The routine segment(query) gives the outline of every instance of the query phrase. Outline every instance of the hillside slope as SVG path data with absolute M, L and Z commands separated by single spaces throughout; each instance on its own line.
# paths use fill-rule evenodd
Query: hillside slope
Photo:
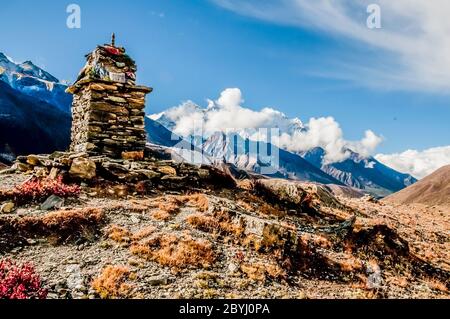
M 448 219 L 436 210 L 435 215 L 364 199 L 348 199 L 334 196 L 326 186 L 282 179 L 243 177 L 237 182 L 232 176 L 209 165 L 197 166 L 149 157 L 141 161 L 116 160 L 104 156 L 88 157 L 82 154 L 59 153 L 51 155 L 20 157 L 16 172 L 9 170 L 0 176 L 0 207 L 7 203 L 14 208 L 0 214 L 0 254 L 21 264 L 32 263 L 43 281 L 43 287 L 48 290 L 48 298 L 76 299 L 99 298 L 264 298 L 447 298 L 450 273 L 448 242 Z M 31 172 L 56 172 L 61 179 L 53 180 L 38 178 L 30 179 Z M 31 198 L 26 191 L 30 185 L 53 185 L 53 188 L 42 187 Z M 410 224 L 411 215 L 416 223 Z
M 415 184 L 392 195 L 386 198 L 385 201 L 400 204 L 412 204 L 439 205 L 450 206 L 450 164 L 439 169 L 430 175 L 421 180 Z
M 0 158 L 7 162 L 13 160 L 16 155 L 35 153 L 45 153 L 52 152 L 56 150 L 63 150 L 68 147 L 70 139 L 70 115 L 60 110 L 53 105 L 37 100 L 14 89 L 4 82 L 0 81 Z

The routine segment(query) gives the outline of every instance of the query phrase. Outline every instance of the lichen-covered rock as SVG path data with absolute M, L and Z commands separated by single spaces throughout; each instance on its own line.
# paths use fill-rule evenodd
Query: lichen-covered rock
M 12 212 L 15 208 L 15 204 L 12 202 L 7 202 L 5 203 L 0 205 L 0 211 L 1 213 L 5 213 L 7 214 Z
M 69 171 L 70 176 L 74 178 L 77 178 L 85 180 L 90 180 L 96 177 L 96 163 L 91 160 L 87 158 L 83 158 L 81 157 L 79 158 L 75 158 L 72 162 L 72 164 Z
M 342 208 L 343 206 L 334 196 L 334 195 L 321 185 L 310 183 L 303 183 L 295 181 L 291 181 L 280 179 L 260 179 L 255 182 L 255 191 L 273 201 L 282 203 L 288 207 L 299 210 L 306 209 L 316 209 L 320 207 L 325 207 Z
M 101 164 L 102 172 L 102 176 L 107 178 L 110 179 L 123 180 L 130 176 L 130 170 L 124 165 L 120 163 L 116 163 L 111 161 L 106 161 Z
M 122 158 L 126 160 L 142 160 L 144 157 L 144 152 L 142 151 L 132 151 L 128 152 L 122 152 Z
M 297 245 L 298 233 L 295 228 L 280 224 L 279 222 L 267 219 L 252 216 L 244 214 L 240 214 L 241 224 L 245 226 L 244 233 L 251 241 L 256 249 L 262 249 L 267 251 L 271 251 L 275 249 L 281 249 L 285 254 L 296 250 Z
M 178 175 L 177 174 L 176 169 L 170 166 L 162 166 L 157 168 L 157 171 L 165 175 L 174 176 Z
M 39 165 L 41 163 L 40 158 L 38 156 L 34 155 L 28 155 L 27 158 L 27 163 L 30 165 L 34 165 L 32 166 Z
M 43 210 L 50 210 L 56 208 L 61 208 L 64 204 L 64 199 L 60 197 L 55 195 L 51 195 L 42 203 L 40 207 L 42 211 Z

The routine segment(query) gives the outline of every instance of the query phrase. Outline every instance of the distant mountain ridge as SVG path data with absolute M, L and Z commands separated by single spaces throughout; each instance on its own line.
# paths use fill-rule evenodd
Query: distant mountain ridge
M 326 184 L 333 184 L 344 185 L 343 183 L 315 167 L 298 155 L 286 151 L 268 143 L 256 142 L 248 139 L 244 139 L 238 134 L 226 134 L 218 132 L 209 137 L 203 144 L 202 148 L 206 154 L 220 162 L 226 163 L 230 163 L 241 169 L 252 171 L 256 173 L 272 177 L 285 178 L 304 181 L 311 181 Z M 272 154 L 279 153 L 277 161 L 273 162 L 270 154 L 266 154 L 269 149 Z
M 280 152 L 280 163 L 276 173 L 267 176 L 291 179 L 308 180 L 326 184 L 344 185 L 358 189 L 378 197 L 385 197 L 406 187 L 416 182 L 415 178 L 410 175 L 398 172 L 381 163 L 372 157 L 364 157 L 348 148 L 350 156 L 345 161 L 328 164 L 323 164 L 325 153 L 324 149 L 317 147 L 307 151 L 295 153 L 272 146 L 275 150 Z M 223 141 L 250 136 L 244 129 L 227 137 L 220 133 L 215 133 L 208 137 L 196 136 L 184 137 L 193 141 L 196 146 L 203 149 L 208 156 L 219 161 L 231 163 L 240 168 L 260 173 L 265 164 L 254 154 L 249 154 L 249 147 L 240 149 L 238 153 Z M 280 128 L 280 132 L 289 134 L 297 130 L 302 132 L 306 129 L 300 120 L 284 118 L 284 122 L 290 124 Z M 158 122 L 169 130 L 176 130 L 176 123 L 163 112 L 149 116 L 153 120 Z M 187 107 L 205 113 L 210 112 L 211 108 L 204 109 L 189 101 Z M 256 143 L 247 139 L 245 143 Z M 264 149 L 268 143 L 262 143 Z M 236 144 L 243 145 L 242 141 Z
M 70 114 L 70 105 L 73 97 L 65 92 L 67 85 L 63 84 L 55 77 L 46 71 L 37 66 L 30 61 L 18 64 L 12 61 L 4 54 L 0 52 L 0 80 L 8 84 L 14 89 L 24 94 L 45 102 L 54 105 L 62 111 Z
M 341 162 L 328 164 L 323 164 L 323 159 L 325 155 L 325 151 L 318 147 L 298 154 L 323 171 L 349 186 L 367 191 L 380 197 L 383 197 L 411 185 L 417 181 L 412 175 L 400 173 L 394 170 L 381 163 L 372 157 L 364 157 L 355 152 L 348 150 L 351 154 L 349 158 Z

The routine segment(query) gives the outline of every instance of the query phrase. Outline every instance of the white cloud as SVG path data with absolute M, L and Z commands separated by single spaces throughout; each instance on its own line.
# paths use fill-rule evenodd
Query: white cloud
M 220 97 L 217 101 L 217 104 L 222 107 L 231 109 L 239 107 L 244 101 L 243 100 L 241 90 L 237 88 L 228 88 L 221 93 Z M 212 106 L 211 102 L 209 106 Z
M 431 148 L 423 151 L 412 150 L 408 150 L 402 153 L 390 154 L 379 154 L 375 156 L 376 159 L 388 166 L 401 172 L 408 173 L 417 178 L 422 178 L 432 173 L 441 167 L 450 164 L 450 146 L 446 146 L 442 147 Z
M 298 118 L 290 119 L 284 114 L 272 108 L 263 108 L 260 112 L 242 106 L 243 100 L 241 91 L 237 88 L 231 88 L 223 91 L 216 101 L 208 100 L 208 108 L 202 108 L 190 101 L 186 102 L 179 106 L 170 109 L 162 113 L 150 117 L 155 120 L 159 120 L 163 115 L 172 122 L 171 129 L 177 134 L 182 136 L 197 135 L 208 136 L 216 132 L 236 132 L 249 139 L 268 141 L 267 131 L 254 131 L 261 128 L 279 128 L 280 136 L 271 136 L 271 142 L 281 148 L 294 152 L 306 151 L 316 147 L 322 147 L 326 152 L 325 163 L 340 162 L 351 156 L 347 149 L 348 147 L 364 156 L 370 156 L 382 140 L 376 134 L 369 130 L 365 132 L 365 136 L 359 141 L 345 141 L 343 132 L 338 122 L 332 117 L 312 118 L 304 125 Z
M 284 130 L 294 122 L 298 123 L 298 119 L 289 120 L 283 113 L 271 108 L 265 108 L 260 111 L 254 111 L 240 105 L 243 101 L 240 89 L 235 88 L 231 88 L 223 91 L 217 101 L 208 100 L 208 108 L 202 108 L 191 101 L 184 102 L 180 106 L 174 107 L 162 113 L 150 116 L 153 119 L 157 119 L 163 114 L 176 124 L 173 128 L 174 133 L 184 136 L 201 133 L 208 135 L 218 131 L 226 131 L 232 128 L 237 131 L 239 130 L 264 128 L 279 127 Z
M 343 131 L 333 117 L 327 117 L 325 118 L 311 118 L 308 123 L 306 131 L 296 131 L 291 134 L 283 133 L 280 137 L 279 141 L 274 141 L 276 145 L 289 151 L 297 152 L 310 150 L 315 147 L 321 147 L 327 152 L 324 159 L 325 163 L 334 162 L 339 162 L 345 160 L 350 155 L 346 149 L 347 142 L 343 139 Z
M 380 49 L 375 54 L 381 54 L 382 63 L 378 63 L 364 51 L 365 55 L 358 58 L 359 62 L 349 61 L 342 61 L 341 70 L 347 69 L 345 73 L 334 70 L 328 72 L 329 76 L 336 76 L 373 86 L 429 90 L 450 91 L 450 42 L 447 37 L 450 32 L 450 0 L 379 0 L 375 2 L 381 6 L 382 29 L 368 29 L 365 22 L 369 14 L 366 11 L 368 5 L 374 0 L 288 0 L 272 1 L 250 0 L 211 0 L 218 5 L 241 14 L 254 17 L 275 23 L 315 29 L 336 36 L 342 36 L 372 48 Z M 317 69 L 318 73 L 326 73 Z
M 370 130 L 365 131 L 365 137 L 359 141 L 345 141 L 343 132 L 338 122 L 332 117 L 324 117 L 320 118 L 311 118 L 306 126 L 308 130 L 302 131 L 296 131 L 291 134 L 282 133 L 278 141 L 275 141 L 275 144 L 287 150 L 295 152 L 306 151 L 316 147 L 322 147 L 326 152 L 324 159 L 324 164 L 340 162 L 346 159 L 352 154 L 346 149 L 350 149 L 366 157 L 372 155 L 376 148 L 381 143 L 383 139 Z
M 368 156 L 373 154 L 378 146 L 383 140 L 383 138 L 379 136 L 376 135 L 373 131 L 369 130 L 367 130 L 364 137 L 360 142 L 354 143 L 350 143 L 349 147 L 354 151 L 360 154 L 365 157 L 369 157 Z

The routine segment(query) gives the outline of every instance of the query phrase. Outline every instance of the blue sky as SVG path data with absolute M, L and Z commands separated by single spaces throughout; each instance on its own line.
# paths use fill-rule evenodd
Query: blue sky
M 123 45 L 138 64 L 138 81 L 155 89 L 149 99 L 147 111 L 154 114 L 189 99 L 204 106 L 207 98 L 216 99 L 225 88 L 237 87 L 241 89 L 247 107 L 258 109 L 268 106 L 279 110 L 291 117 L 297 116 L 306 122 L 311 117 L 333 116 L 340 124 L 348 140 L 360 139 L 366 129 L 370 129 L 384 137 L 384 142 L 378 147 L 378 152 L 387 153 L 401 152 L 407 149 L 421 150 L 450 144 L 450 95 L 448 90 L 432 81 L 409 83 L 408 77 L 424 77 L 423 73 L 411 72 L 398 78 L 391 76 L 386 80 L 374 73 L 404 67 L 395 63 L 404 58 L 398 50 L 390 51 L 373 41 L 361 41 L 357 32 L 349 33 L 345 30 L 330 32 L 330 27 L 317 25 L 317 20 L 310 16 L 312 28 L 306 18 L 299 24 L 296 19 L 302 18 L 289 13 L 289 0 L 279 0 L 280 7 L 269 8 L 262 13 L 252 9 L 259 3 L 267 4 L 271 2 L 204 0 L 138 0 L 126 2 L 117 0 L 29 1 L 2 1 L 0 16 L 0 51 L 19 61 L 31 60 L 59 78 L 73 81 L 84 63 L 84 55 L 92 50 L 95 46 L 109 41 L 111 32 L 116 32 L 118 44 Z M 79 4 L 82 11 L 82 29 L 68 29 L 66 8 L 69 3 Z M 365 20 L 358 16 L 354 21 L 364 24 Z

